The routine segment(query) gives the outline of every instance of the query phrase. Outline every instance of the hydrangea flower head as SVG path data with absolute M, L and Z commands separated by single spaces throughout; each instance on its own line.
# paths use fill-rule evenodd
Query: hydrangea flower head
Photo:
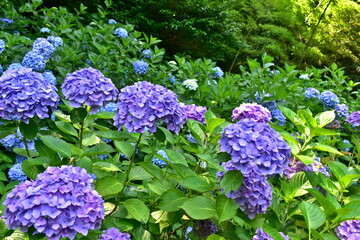
M 9 229 L 16 229 L 20 227 L 20 230 L 26 232 L 29 226 L 35 227 L 35 233 L 43 233 L 51 240 L 58 240 L 65 237 L 73 240 L 78 232 L 86 236 L 89 230 L 100 228 L 101 222 L 104 217 L 103 201 L 100 195 L 96 192 L 91 184 L 93 180 L 86 170 L 78 167 L 68 166 L 59 167 L 49 167 L 42 173 L 38 175 L 36 180 L 22 182 L 17 186 L 8 194 L 4 204 L 6 208 L 4 216 L 6 218 L 5 222 Z
M 286 117 L 284 115 L 281 111 L 280 109 L 273 109 L 271 112 L 272 118 L 273 116 L 273 121 L 278 121 L 278 125 L 282 126 L 285 125 L 286 121 Z
M 108 24 L 117 24 L 117 21 L 113 19 L 109 19 L 108 22 Z
M 195 235 L 199 237 L 201 239 L 205 239 L 212 234 L 216 233 L 217 231 L 217 227 L 215 223 L 213 223 L 210 219 L 206 219 L 204 220 L 197 220 L 195 223 L 194 229 Z
M 207 108 L 206 107 L 198 106 L 194 104 L 190 104 L 192 105 L 183 105 L 187 119 L 192 119 L 197 121 L 203 124 L 205 124 L 205 114 L 207 110 Z
M 45 80 L 49 82 L 53 85 L 55 86 L 57 82 L 57 80 L 52 71 L 50 70 L 43 72 L 42 75 Z
M 126 38 L 128 35 L 128 33 L 126 29 L 122 28 L 117 28 L 116 30 L 115 28 L 114 34 L 121 38 Z
M 113 227 L 106 230 L 100 235 L 98 240 L 130 240 L 130 234 L 126 233 L 122 233 L 116 228 Z
M 19 63 L 13 63 L 9 65 L 7 69 L 7 70 L 18 69 L 16 68 L 20 68 L 23 66 Z
M 21 68 L 5 71 L 0 78 L 0 117 L 7 120 L 17 119 L 22 121 L 28 123 L 29 119 L 36 116 L 41 119 L 50 118 L 48 113 L 49 109 L 53 111 L 56 109 L 59 101 L 59 97 L 56 92 L 56 88 L 48 82 L 44 80 L 41 74 L 34 72 L 29 68 L 21 67 Z
M 54 36 L 48 36 L 46 40 L 52 44 L 55 48 L 59 48 L 58 47 L 63 45 L 63 41 L 62 38 Z
M 339 226 L 336 228 L 336 232 L 337 236 L 340 240 L 356 240 L 360 239 L 360 220 L 350 220 L 342 222 L 341 222 Z
M 305 99 L 309 99 L 313 98 L 318 99 L 320 95 L 320 92 L 315 88 L 307 88 L 305 91 Z
M 133 66 L 134 72 L 137 74 L 145 74 L 148 70 L 149 64 L 141 60 L 139 60 L 135 62 L 134 61 Z
M 346 121 L 352 125 L 353 127 L 357 127 L 360 126 L 360 111 L 355 111 L 353 112 L 347 117 Z
M 335 108 L 335 106 L 339 104 L 339 98 L 332 92 L 327 90 L 327 91 L 322 92 L 319 98 L 326 107 L 331 108 Z
M 22 66 L 33 69 L 36 71 L 43 71 L 45 67 L 46 63 L 46 59 L 36 51 L 30 51 L 24 56 L 22 62 Z
M 110 79 L 105 77 L 99 70 L 91 68 L 85 68 L 66 75 L 66 77 L 62 86 L 62 91 L 66 99 L 70 101 L 70 106 L 76 108 L 80 107 L 84 104 L 91 107 L 91 112 L 96 113 L 100 107 L 108 103 L 108 102 L 116 100 L 116 98 L 118 91 L 115 86 Z
M 2 53 L 5 49 L 5 43 L 1 38 L 0 40 L 0 53 Z
M 160 166 L 158 167 L 163 167 L 167 165 L 167 164 L 164 160 L 154 157 L 153 157 L 152 161 L 154 164 Z M 164 159 L 169 160 L 169 158 L 164 150 L 161 150 L 157 151 L 158 154 L 164 158 Z
M 110 102 L 104 106 L 100 108 L 100 111 L 105 111 L 114 113 L 117 109 L 117 107 L 116 103 L 112 102 Z
M 37 52 L 37 54 L 43 56 L 46 60 L 50 58 L 55 51 L 56 50 L 52 43 L 43 38 L 39 38 L 34 42 L 33 47 L 33 51 Z
M 275 240 L 272 237 L 262 230 L 262 228 L 258 228 L 256 232 L 256 235 L 251 239 L 254 240 Z M 279 232 L 279 233 L 284 239 L 285 240 L 290 240 L 290 238 L 282 233 L 283 232 Z
M 339 104 L 335 106 L 335 111 L 338 117 L 345 117 L 345 118 L 349 116 L 348 107 L 344 104 Z
M 269 110 L 260 105 L 256 103 L 246 103 L 242 104 L 233 110 L 232 115 L 233 121 L 237 120 L 246 119 L 253 119 L 254 121 L 263 122 L 268 122 L 272 119 L 271 114 Z
M 44 27 L 40 29 L 40 32 L 43 33 L 49 33 L 50 31 L 50 29 L 45 27 Z
M 19 163 L 15 163 L 13 167 L 9 169 L 8 174 L 8 178 L 9 176 L 10 181 L 18 181 L 22 182 L 27 180 L 27 177 L 25 173 L 24 173 L 22 169 L 22 165 Z
M 122 89 L 119 95 L 117 104 L 118 110 L 115 115 L 114 120 L 114 125 L 119 129 L 124 125 L 130 133 L 136 132 L 141 133 L 147 130 L 150 132 L 155 132 L 158 125 L 165 123 L 168 129 L 177 133 L 186 121 L 186 117 L 185 112 L 178 101 L 177 96 L 171 91 L 162 86 L 153 84 L 145 81 L 141 81 Z
M 234 167 L 238 170 L 240 170 L 244 175 L 253 170 L 251 169 L 253 164 L 259 171 L 260 175 L 269 175 L 278 174 L 282 175 L 283 171 L 287 166 L 290 155 L 290 148 L 281 136 L 281 135 L 273 130 L 268 123 L 259 122 L 252 119 L 243 119 L 234 124 L 231 124 L 224 128 L 221 138 L 219 141 L 221 151 L 229 153 L 231 156 L 231 161 Z
M 151 57 L 150 58 L 151 54 L 151 50 L 147 49 L 146 49 L 142 51 L 142 53 L 146 59 L 147 58 L 150 59 Z
M 212 77 L 219 78 L 223 77 L 224 73 L 220 67 L 216 67 L 212 68 L 213 72 L 214 70 L 215 72 L 211 74 Z
M 195 79 L 188 79 L 184 81 L 183 81 L 182 85 L 191 90 L 196 90 L 198 87 L 197 80 Z

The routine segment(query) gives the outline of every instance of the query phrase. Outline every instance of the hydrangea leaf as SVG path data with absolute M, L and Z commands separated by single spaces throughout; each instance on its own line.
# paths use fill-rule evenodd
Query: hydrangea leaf
M 38 125 L 33 119 L 29 119 L 29 123 L 27 124 L 23 122 L 20 122 L 19 127 L 21 133 L 25 138 L 29 140 L 33 140 L 36 136 L 38 131 Z
M 56 126 L 63 132 L 69 134 L 73 136 L 78 137 L 78 133 L 74 127 L 70 123 L 62 121 L 55 121 Z
M 210 191 L 212 188 L 211 184 L 209 183 L 208 179 L 202 176 L 190 176 L 185 178 L 182 185 L 187 188 L 201 192 L 203 192 Z
M 323 210 L 321 210 L 321 208 L 315 204 L 306 202 L 301 202 L 299 205 L 300 210 L 302 213 L 304 217 L 308 229 L 316 229 L 325 223 L 326 217 L 326 216 Z
M 235 203 L 236 202 L 232 199 L 227 198 L 225 195 L 221 195 L 217 197 L 216 204 L 217 217 L 218 216 L 220 222 L 228 220 L 232 218 L 236 215 L 236 210 L 240 207 Z
M 328 219 L 331 219 L 335 217 L 336 215 L 336 208 L 332 203 L 332 202 L 325 197 L 318 191 L 315 189 L 307 189 L 308 192 L 313 195 L 316 199 L 321 205 L 324 208 L 325 212 L 326 215 Z
M 140 166 L 134 166 L 136 167 L 132 167 L 129 174 L 129 181 L 134 180 L 148 180 L 153 178 L 154 177 L 150 174 Z
M 65 157 L 71 157 L 71 149 L 69 144 L 63 140 L 59 138 L 49 135 L 45 136 L 42 136 L 40 137 L 45 145 L 47 146 L 56 152 L 61 153 L 59 154 Z
M 128 199 L 123 203 L 125 207 L 133 218 L 139 221 L 139 222 L 146 223 L 148 222 L 150 215 L 150 211 L 148 207 L 142 201 L 138 199 Z
M 92 156 L 105 154 L 109 153 L 112 153 L 116 151 L 111 145 L 105 144 L 98 144 L 94 146 L 85 150 L 81 156 Z
M 239 189 L 242 184 L 243 178 L 243 176 L 241 172 L 237 170 L 230 170 L 232 171 L 227 171 L 224 176 L 221 180 L 220 182 L 220 186 L 223 190 L 224 188 L 224 193 L 228 193 L 231 191 L 235 191 Z
M 116 178 L 113 176 L 108 176 L 97 180 L 96 183 L 96 188 L 95 188 L 98 193 L 103 196 L 112 195 L 119 193 L 123 188 L 124 187 L 122 183 Z
M 318 127 L 323 127 L 332 122 L 335 118 L 335 116 L 336 116 L 334 111 L 325 111 L 327 112 L 323 112 L 319 114 L 317 114 L 315 118 L 319 125 Z
M 162 194 L 161 199 L 161 203 L 157 207 L 167 212 L 174 212 L 179 210 L 183 204 L 187 199 L 187 198 L 181 190 L 177 189 L 170 189 Z
M 280 234 L 278 231 L 271 227 L 267 224 L 263 224 L 262 227 L 263 230 L 268 234 L 275 240 L 284 240 L 284 239 Z
M 181 164 L 185 166 L 188 166 L 188 164 L 184 156 L 180 153 L 173 150 L 167 149 L 165 150 L 167 155 L 168 156 L 170 161 L 174 163 Z
M 163 174 L 162 170 L 158 167 L 156 167 L 153 163 L 149 162 L 139 162 L 138 165 L 140 165 L 143 169 L 156 178 L 161 181 L 162 179 L 163 181 Z
M 117 150 L 126 155 L 128 158 L 129 159 L 131 158 L 135 151 L 133 146 L 130 143 L 122 141 L 114 141 L 115 146 Z
M 208 198 L 204 196 L 195 196 L 185 201 L 181 208 L 185 210 L 185 211 L 191 218 L 196 219 L 208 219 L 215 215 L 216 213 L 216 209 L 215 204 L 212 199 Z

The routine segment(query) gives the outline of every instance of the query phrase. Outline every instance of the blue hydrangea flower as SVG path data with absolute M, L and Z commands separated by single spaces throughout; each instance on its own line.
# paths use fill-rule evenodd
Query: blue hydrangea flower
M 27 176 L 26 175 L 23 171 L 22 169 L 22 165 L 19 163 L 16 164 L 15 163 L 13 167 L 9 169 L 8 174 L 8 178 L 9 176 L 10 181 L 18 181 L 22 182 L 27 180 Z
M 151 57 L 151 50 L 147 49 L 146 49 L 142 51 L 142 53 L 146 59 L 147 58 L 150 59 Z
M 43 71 L 45 67 L 46 63 L 46 59 L 41 55 L 39 55 L 39 53 L 35 51 L 29 51 L 24 57 L 22 61 L 22 66 L 33 69 L 36 71 Z
M 269 110 L 260 105 L 256 103 L 245 103 L 236 108 L 232 111 L 232 115 L 233 121 L 237 120 L 246 119 L 252 119 L 259 122 L 268 122 L 272 119 L 271 114 Z
M 13 20 L 5 18 L 0 18 L 2 19 L 0 20 L 6 24 L 10 24 L 14 22 Z
M 52 43 L 43 38 L 38 38 L 33 44 L 33 51 L 37 53 L 39 55 L 43 56 L 45 60 L 49 59 L 55 51 L 56 50 Z
M 341 222 L 339 226 L 336 228 L 336 232 L 337 236 L 340 240 L 356 240 L 360 239 L 360 220 L 350 220 L 342 222 Z
M 180 104 L 182 105 L 186 115 L 187 119 L 192 119 L 197 121 L 203 124 L 205 124 L 205 114 L 207 110 L 207 108 L 206 107 L 198 106 L 194 104 L 188 105 Z
M 262 230 L 262 228 L 258 228 L 256 231 L 256 235 L 251 239 L 253 240 L 275 240 L 272 237 Z M 278 233 L 285 239 L 283 240 L 290 240 L 290 238 L 281 232 Z
M 317 89 L 313 88 L 307 88 L 305 91 L 305 99 L 309 99 L 313 98 L 318 99 L 320 95 L 320 93 Z
M 109 19 L 108 22 L 108 24 L 117 24 L 117 21 L 113 19 Z
M 353 127 L 357 127 L 360 126 L 360 111 L 355 111 L 353 112 L 347 117 L 346 121 L 352 125 Z
M 2 53 L 5 49 L 5 43 L 1 38 L 0 40 L 0 53 Z
M 310 79 L 308 75 L 309 74 L 304 74 L 300 75 L 299 79 L 304 80 L 309 80 Z
M 213 223 L 210 219 L 207 219 L 203 220 L 196 220 L 193 231 L 194 231 L 195 235 L 201 239 L 205 239 L 212 234 L 216 233 L 217 231 L 217 227 L 215 223 Z
M 7 70 L 18 69 L 16 68 L 20 68 L 23 66 L 19 63 L 13 63 L 9 65 L 7 69 Z
M 98 240 L 130 240 L 130 234 L 126 233 L 123 233 L 121 232 L 116 228 L 113 227 L 106 230 L 100 235 Z
M 158 125 L 166 124 L 168 129 L 177 133 L 186 121 L 186 117 L 184 109 L 181 106 L 177 98 L 176 94 L 162 86 L 153 84 L 145 81 L 134 83 L 136 84 L 123 88 L 119 94 L 117 106 L 118 110 L 115 115 L 114 120 L 114 124 L 119 130 L 124 125 L 130 133 L 136 132 L 141 133 L 147 130 L 150 132 L 155 132 Z
M 0 144 L 2 144 L 8 152 L 13 152 L 14 147 L 15 148 L 21 148 L 25 149 L 25 145 L 22 138 L 23 138 L 22 134 L 20 133 L 19 129 L 18 129 L 16 134 L 11 134 L 1 139 L 0 140 Z M 36 151 L 35 148 L 35 144 L 33 140 L 28 140 L 27 145 L 28 145 L 28 149 L 32 151 Z
M 70 106 L 75 108 L 82 107 L 84 104 L 91 107 L 91 112 L 96 113 L 100 107 L 108 103 L 108 102 L 115 101 L 118 93 L 118 91 L 115 86 L 110 79 L 105 77 L 99 70 L 91 68 L 86 68 L 67 74 L 63 84 L 62 85 L 62 92 L 66 99 L 70 101 Z
M 5 71 L 0 78 L 0 117 L 7 120 L 12 120 L 15 118 L 24 122 L 28 123 L 29 119 L 36 116 L 41 119 L 50 118 L 48 113 L 49 109 L 53 111 L 56 109 L 59 101 L 59 97 L 56 92 L 56 88 L 48 82 L 44 80 L 41 74 L 34 72 L 29 68 L 21 67 L 21 68 Z
M 116 103 L 112 102 L 110 102 L 104 106 L 100 108 L 100 111 L 105 111 L 114 113 L 117 109 L 117 107 Z
M 187 134 L 186 137 L 187 140 L 192 143 L 196 143 L 196 141 L 194 137 L 190 134 Z
M 126 29 L 122 28 L 117 28 L 116 30 L 115 28 L 114 34 L 121 38 L 126 38 L 128 35 L 128 33 Z
M 48 70 L 42 73 L 43 78 L 49 82 L 53 85 L 56 86 L 57 80 L 52 71 L 50 70 Z
M 183 81 L 182 85 L 191 90 L 196 90 L 198 87 L 197 80 L 195 79 L 188 79 L 184 81 Z
M 167 163 L 163 160 L 159 158 L 153 157 L 152 161 L 154 164 L 160 166 L 158 167 L 163 167 L 167 165 Z M 169 160 L 169 159 L 165 151 L 164 150 L 161 150 L 157 151 L 157 153 L 158 154 L 162 157 L 167 160 Z
M 8 194 L 4 203 L 6 207 L 4 216 L 6 225 L 10 229 L 15 229 L 20 228 L 20 230 L 26 232 L 29 227 L 33 227 L 36 233 L 44 233 L 48 239 L 55 240 L 68 237 L 69 239 L 73 240 L 78 232 L 86 236 L 89 230 L 100 228 L 104 213 L 103 201 L 100 195 L 96 192 L 91 184 L 93 180 L 86 170 L 79 167 L 69 166 L 63 166 L 61 167 L 48 167 L 45 171 L 37 176 L 36 180 L 26 181 L 19 184 Z
M 345 118 L 349 116 L 348 107 L 344 104 L 339 104 L 335 106 L 335 108 L 337 116 L 341 118 L 341 117 L 345 117 Z
M 4 73 L 3 72 L 3 68 L 1 64 L 0 65 L 0 74 Z
M 332 92 L 327 90 L 327 91 L 322 92 L 319 98 L 326 107 L 331 108 L 335 108 L 335 106 L 339 104 L 339 98 Z
M 55 48 L 59 48 L 58 47 L 63 45 L 63 41 L 60 37 L 50 36 L 45 39 L 52 44 Z
M 148 71 L 148 67 L 149 67 L 148 63 L 145 62 L 141 60 L 136 61 L 133 65 L 134 71 L 137 74 L 144 74 Z
M 221 138 L 219 141 L 220 147 L 220 151 L 226 152 L 231 155 L 231 161 L 234 167 L 239 170 L 244 174 L 246 174 L 252 170 L 250 165 L 254 165 L 259 170 L 260 174 L 266 176 L 266 175 L 283 174 L 283 170 L 287 167 L 290 154 L 290 148 L 281 136 L 281 135 L 273 130 L 268 123 L 258 122 L 252 119 L 243 119 L 234 124 L 231 124 L 224 128 Z
M 285 125 L 286 121 L 286 118 L 282 112 L 278 109 L 273 109 L 271 112 L 272 116 L 275 121 L 278 121 L 278 125 L 282 126 Z
M 49 33 L 50 31 L 50 29 L 45 27 L 44 27 L 40 29 L 40 32 L 43 33 Z
M 172 84 L 174 84 L 176 80 L 176 77 L 173 75 L 169 73 L 170 74 L 166 74 L 170 77 L 169 80 L 171 83 Z
M 212 77 L 219 78 L 223 77 L 224 73 L 220 67 L 216 67 L 212 68 L 213 72 L 214 70 L 215 72 L 211 74 Z

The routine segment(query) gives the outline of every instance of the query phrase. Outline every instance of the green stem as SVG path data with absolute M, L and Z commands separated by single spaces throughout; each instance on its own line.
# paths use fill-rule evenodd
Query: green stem
M 83 146 L 83 145 L 82 141 L 83 143 L 83 136 L 84 126 L 84 122 L 80 122 L 79 124 L 80 124 L 79 140 L 80 141 L 79 146 L 81 150 Z

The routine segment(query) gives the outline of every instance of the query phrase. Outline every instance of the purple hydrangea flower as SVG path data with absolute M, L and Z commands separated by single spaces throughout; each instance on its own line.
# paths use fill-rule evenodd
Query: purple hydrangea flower
M 338 117 L 345 117 L 345 118 L 349 116 L 348 107 L 344 104 L 339 104 L 335 106 L 335 110 L 337 111 L 335 111 Z
M 118 110 L 114 118 L 114 125 L 119 129 L 123 126 L 125 126 L 129 132 L 136 132 L 141 133 L 147 130 L 150 132 L 155 132 L 158 125 L 165 123 L 168 129 L 177 133 L 186 121 L 186 117 L 185 112 L 178 101 L 177 96 L 171 91 L 162 86 L 153 84 L 145 81 L 141 81 L 122 89 L 119 95 L 117 104 Z
M 126 29 L 122 28 L 117 28 L 116 30 L 115 28 L 114 34 L 121 38 L 126 38 L 128 35 L 128 33 Z
M 352 112 L 347 118 L 346 121 L 352 125 L 354 127 L 360 126 L 360 111 L 354 111 L 356 112 Z
M 50 31 L 50 29 L 45 27 L 44 27 L 40 29 L 40 32 L 43 33 L 49 33 Z
M 91 107 L 91 112 L 96 113 L 100 107 L 108 103 L 108 102 L 116 100 L 116 98 L 118 91 L 115 86 L 110 79 L 105 77 L 99 70 L 91 68 L 85 68 L 66 75 L 66 77 L 62 86 L 62 91 L 66 99 L 70 101 L 70 106 L 76 108 L 80 107 L 84 104 Z
M 17 69 L 15 68 L 20 68 L 23 66 L 19 63 L 13 63 L 9 65 L 7 69 L 8 70 Z
M 150 58 L 151 54 L 151 50 L 147 49 L 146 49 L 142 51 L 142 53 L 146 59 L 147 58 L 150 59 L 151 57 Z
M 256 103 L 244 103 L 246 104 L 242 104 L 238 107 L 233 110 L 232 115 L 233 121 L 237 120 L 246 119 L 253 119 L 254 121 L 261 122 L 269 122 L 271 119 L 271 114 L 269 110 L 260 105 Z
M 0 40 L 0 53 L 2 53 L 5 49 L 5 43 L 1 38 Z
M 311 172 L 320 172 L 327 176 L 328 177 L 330 177 L 330 175 L 325 166 L 321 163 L 320 158 L 316 157 L 315 156 L 314 162 L 308 165 L 306 165 L 302 162 L 300 161 L 296 161 L 294 165 L 284 170 L 284 173 L 285 177 L 289 179 L 298 172 L 306 171 Z
M 207 108 L 206 107 L 198 106 L 194 104 L 188 105 L 183 105 L 182 103 L 183 108 L 185 111 L 185 112 L 187 119 L 192 119 L 197 121 L 203 124 L 205 124 L 205 114 L 207 110 Z
M 56 50 L 52 43 L 43 38 L 38 38 L 33 44 L 33 51 L 37 53 L 39 55 L 43 56 L 45 60 L 49 59 L 55 51 Z
M 326 107 L 331 108 L 335 108 L 335 106 L 339 104 L 339 98 L 332 92 L 327 90 L 327 91 L 322 92 L 319 98 Z
M 29 68 L 21 67 L 21 68 L 5 71 L 0 78 L 0 117 L 7 120 L 19 119 L 24 122 L 28 123 L 29 119 L 37 116 L 41 119 L 50 118 L 48 113 L 49 109 L 53 111 L 56 109 L 59 101 L 59 97 L 56 92 L 56 88 L 48 82 L 44 80 L 41 74 L 34 72 Z
M 336 233 L 338 238 L 341 240 L 356 240 L 360 239 L 360 220 L 349 220 L 341 223 L 340 224 L 336 229 Z
M 134 71 L 137 74 L 145 74 L 148 70 L 148 65 L 149 67 L 148 63 L 145 62 L 141 60 L 136 61 L 133 65 Z
M 216 71 L 210 75 L 213 77 L 218 78 L 219 78 L 223 77 L 224 73 L 220 67 L 215 67 L 211 69 L 213 70 L 211 71 Z
M 152 161 L 154 164 L 160 166 L 158 167 L 163 167 L 167 165 L 167 164 L 164 160 L 154 157 L 153 157 Z M 169 160 L 169 158 L 164 150 L 160 150 L 156 152 L 158 153 L 156 154 L 158 154 L 162 157 L 167 160 Z
M 53 85 L 55 86 L 57 82 L 57 80 L 52 71 L 50 70 L 48 70 L 42 73 L 43 78 L 49 82 Z
M 217 227 L 210 219 L 206 219 L 204 220 L 197 220 L 195 223 L 194 229 L 193 230 L 196 236 L 200 238 L 201 239 L 206 239 L 208 236 L 217 232 Z
M 57 47 L 62 46 L 63 42 L 63 41 L 60 37 L 50 36 L 45 39 L 52 44 L 55 48 L 59 48 Z
M 117 21 L 113 19 L 109 19 L 108 22 L 108 24 L 117 24 Z
M 46 59 L 36 51 L 30 51 L 24 56 L 22 62 L 22 66 L 33 69 L 36 71 L 43 71 L 45 67 L 46 63 Z
M 262 230 L 262 228 L 258 228 L 256 232 L 256 235 L 251 239 L 254 240 L 275 240 L 267 234 L 267 233 Z M 279 232 L 279 233 L 284 239 L 285 240 L 290 240 L 290 238 L 282 233 L 283 232 Z
M 103 234 L 100 235 L 98 240 L 130 240 L 130 234 L 126 233 L 122 233 L 116 228 L 112 227 L 107 230 L 104 231 Z
M 320 93 L 317 89 L 313 88 L 307 88 L 305 91 L 305 99 L 309 99 L 313 98 L 318 99 L 320 95 Z
M 93 180 L 86 170 L 78 167 L 67 166 L 60 167 L 48 167 L 45 172 L 38 175 L 36 180 L 26 181 L 17 186 L 8 194 L 4 204 L 7 207 L 4 215 L 6 224 L 9 229 L 16 229 L 20 227 L 21 231 L 26 232 L 29 227 L 35 227 L 35 233 L 44 233 L 49 240 L 59 240 L 60 238 L 67 237 L 73 240 L 78 232 L 86 236 L 89 230 L 100 228 L 101 222 L 104 217 L 103 201 L 100 195 L 96 192 L 91 184 Z
M 272 194 L 272 188 L 266 180 L 265 176 L 261 175 L 260 172 L 256 171 L 253 167 L 252 170 L 248 174 L 244 175 L 243 183 L 239 189 L 235 191 L 230 191 L 230 193 L 226 194 L 228 198 L 234 199 L 237 204 L 239 204 L 241 210 L 247 214 L 250 219 L 252 219 L 258 214 L 266 212 L 268 208 L 271 204 Z
M 282 175 L 283 169 L 287 167 L 290 154 L 290 148 L 281 136 L 281 135 L 273 130 L 268 123 L 258 122 L 252 119 L 242 119 L 237 123 L 228 125 L 223 131 L 222 136 L 219 142 L 221 151 L 229 153 L 231 156 L 231 162 L 236 169 L 242 171 L 243 174 L 247 174 L 251 169 L 253 163 L 262 175 L 269 175 L 278 174 Z
M 10 181 L 18 181 L 22 182 L 27 180 L 27 176 L 26 175 L 23 171 L 22 169 L 22 165 L 19 163 L 16 164 L 15 163 L 13 167 L 9 169 L 8 174 L 9 179 L 10 177 Z

